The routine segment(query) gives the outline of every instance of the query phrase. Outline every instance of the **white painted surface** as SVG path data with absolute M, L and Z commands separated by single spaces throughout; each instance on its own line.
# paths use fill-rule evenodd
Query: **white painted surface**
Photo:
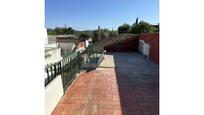
M 48 51 L 45 52 L 45 55 L 51 55 L 47 57 L 45 59 L 45 64 L 48 64 L 60 61 L 62 59 L 61 54 L 61 49 L 59 48 L 56 48 L 52 49 Z
M 88 47 L 89 43 L 89 41 L 87 40 L 85 41 L 86 49 Z
M 46 86 L 45 91 L 45 115 L 50 115 L 51 113 L 54 109 L 59 101 L 63 95 L 63 93 L 64 95 L 62 82 L 61 75 L 58 76 L 51 82 Z
M 45 44 L 48 44 L 48 38 L 47 33 L 47 29 L 45 27 L 44 32 Z
M 48 35 L 48 44 L 56 44 L 56 36 L 50 35 Z
M 67 50 L 72 51 L 74 49 L 75 45 L 74 43 L 58 43 L 58 47 L 64 50 Z
M 149 57 L 149 55 L 150 45 L 148 43 L 144 43 L 143 48 L 143 54 L 148 57 Z
M 143 49 L 144 41 L 143 40 L 139 40 L 139 52 L 142 52 L 143 54 Z

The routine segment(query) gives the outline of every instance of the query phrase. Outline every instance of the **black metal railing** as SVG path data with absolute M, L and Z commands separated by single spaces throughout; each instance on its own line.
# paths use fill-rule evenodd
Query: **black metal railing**
M 76 52 L 72 54 L 68 57 L 63 59 L 62 62 L 63 66 L 62 64 L 62 71 L 61 73 L 63 85 L 64 90 L 66 90 L 69 85 L 70 85 L 74 78 L 75 78 L 76 74 L 80 72 L 80 60 L 79 56 L 80 56 L 79 52 Z
M 88 52 L 86 51 L 82 52 L 81 55 L 81 61 L 80 59 L 81 63 L 80 61 L 81 65 L 81 69 L 93 69 L 98 68 L 96 67 L 100 64 L 104 57 L 104 53 L 105 53 L 104 51 L 102 52 L 91 50 L 93 51 L 88 51 Z
M 72 54 L 68 55 L 58 62 L 52 64 L 46 65 L 45 70 L 45 86 L 47 86 L 52 80 L 56 78 L 56 76 L 60 75 L 61 74 L 64 91 L 69 86 L 75 77 L 77 73 L 78 73 L 83 69 L 96 68 L 100 63 L 103 59 L 103 56 L 104 52 L 98 52 L 93 50 L 93 46 L 91 45 L 90 45 L 82 52 L 73 52 Z
M 46 75 L 45 76 L 45 86 L 51 82 L 57 75 L 61 74 L 62 68 L 61 69 L 62 63 L 61 65 L 62 61 L 59 61 L 59 62 L 52 64 L 46 65 L 45 70 Z

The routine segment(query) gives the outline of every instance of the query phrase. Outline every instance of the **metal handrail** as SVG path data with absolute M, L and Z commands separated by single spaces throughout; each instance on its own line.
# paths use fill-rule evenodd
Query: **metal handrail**
M 59 75 L 61 74 L 62 75 L 63 85 L 65 89 L 66 89 L 71 82 L 75 77 L 74 76 L 78 73 L 79 73 L 81 69 L 85 69 L 81 67 L 84 65 L 82 64 L 88 64 L 87 62 L 91 60 L 95 60 L 98 59 L 94 65 L 96 68 L 99 65 L 103 58 L 103 53 L 104 55 L 105 51 L 101 52 L 97 51 L 95 51 L 94 52 L 93 47 L 91 43 L 84 51 L 80 53 L 81 52 L 73 52 L 72 54 L 68 55 L 61 60 L 55 63 L 52 63 L 45 66 L 45 71 L 46 75 L 45 82 L 45 87 L 53 80 Z M 85 56 L 86 58 L 82 57 Z

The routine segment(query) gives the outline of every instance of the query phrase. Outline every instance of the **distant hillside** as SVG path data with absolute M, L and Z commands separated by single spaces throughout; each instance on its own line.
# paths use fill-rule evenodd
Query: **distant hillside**
M 96 30 L 84 30 L 80 31 L 78 30 L 74 30 L 74 34 L 79 35 L 81 33 L 87 33 L 94 34 L 92 33 Z M 53 35 L 51 34 L 54 33 L 55 29 L 47 28 L 47 32 L 49 35 Z
M 92 33 L 96 30 L 84 30 L 82 31 L 76 30 L 75 29 L 74 34 L 78 34 L 77 35 L 81 33 L 87 33 L 94 34 Z

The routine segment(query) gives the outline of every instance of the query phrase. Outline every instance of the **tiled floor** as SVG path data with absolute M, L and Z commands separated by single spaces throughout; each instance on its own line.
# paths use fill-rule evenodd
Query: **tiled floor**
M 150 61 L 143 58 L 140 54 L 136 53 L 111 53 L 110 55 L 106 55 L 105 59 L 101 65 L 102 68 L 88 72 L 89 73 L 83 73 L 78 77 L 75 80 L 63 97 L 58 104 L 52 113 L 52 115 L 159 115 L 159 75 L 158 77 L 159 70 L 159 66 Z

